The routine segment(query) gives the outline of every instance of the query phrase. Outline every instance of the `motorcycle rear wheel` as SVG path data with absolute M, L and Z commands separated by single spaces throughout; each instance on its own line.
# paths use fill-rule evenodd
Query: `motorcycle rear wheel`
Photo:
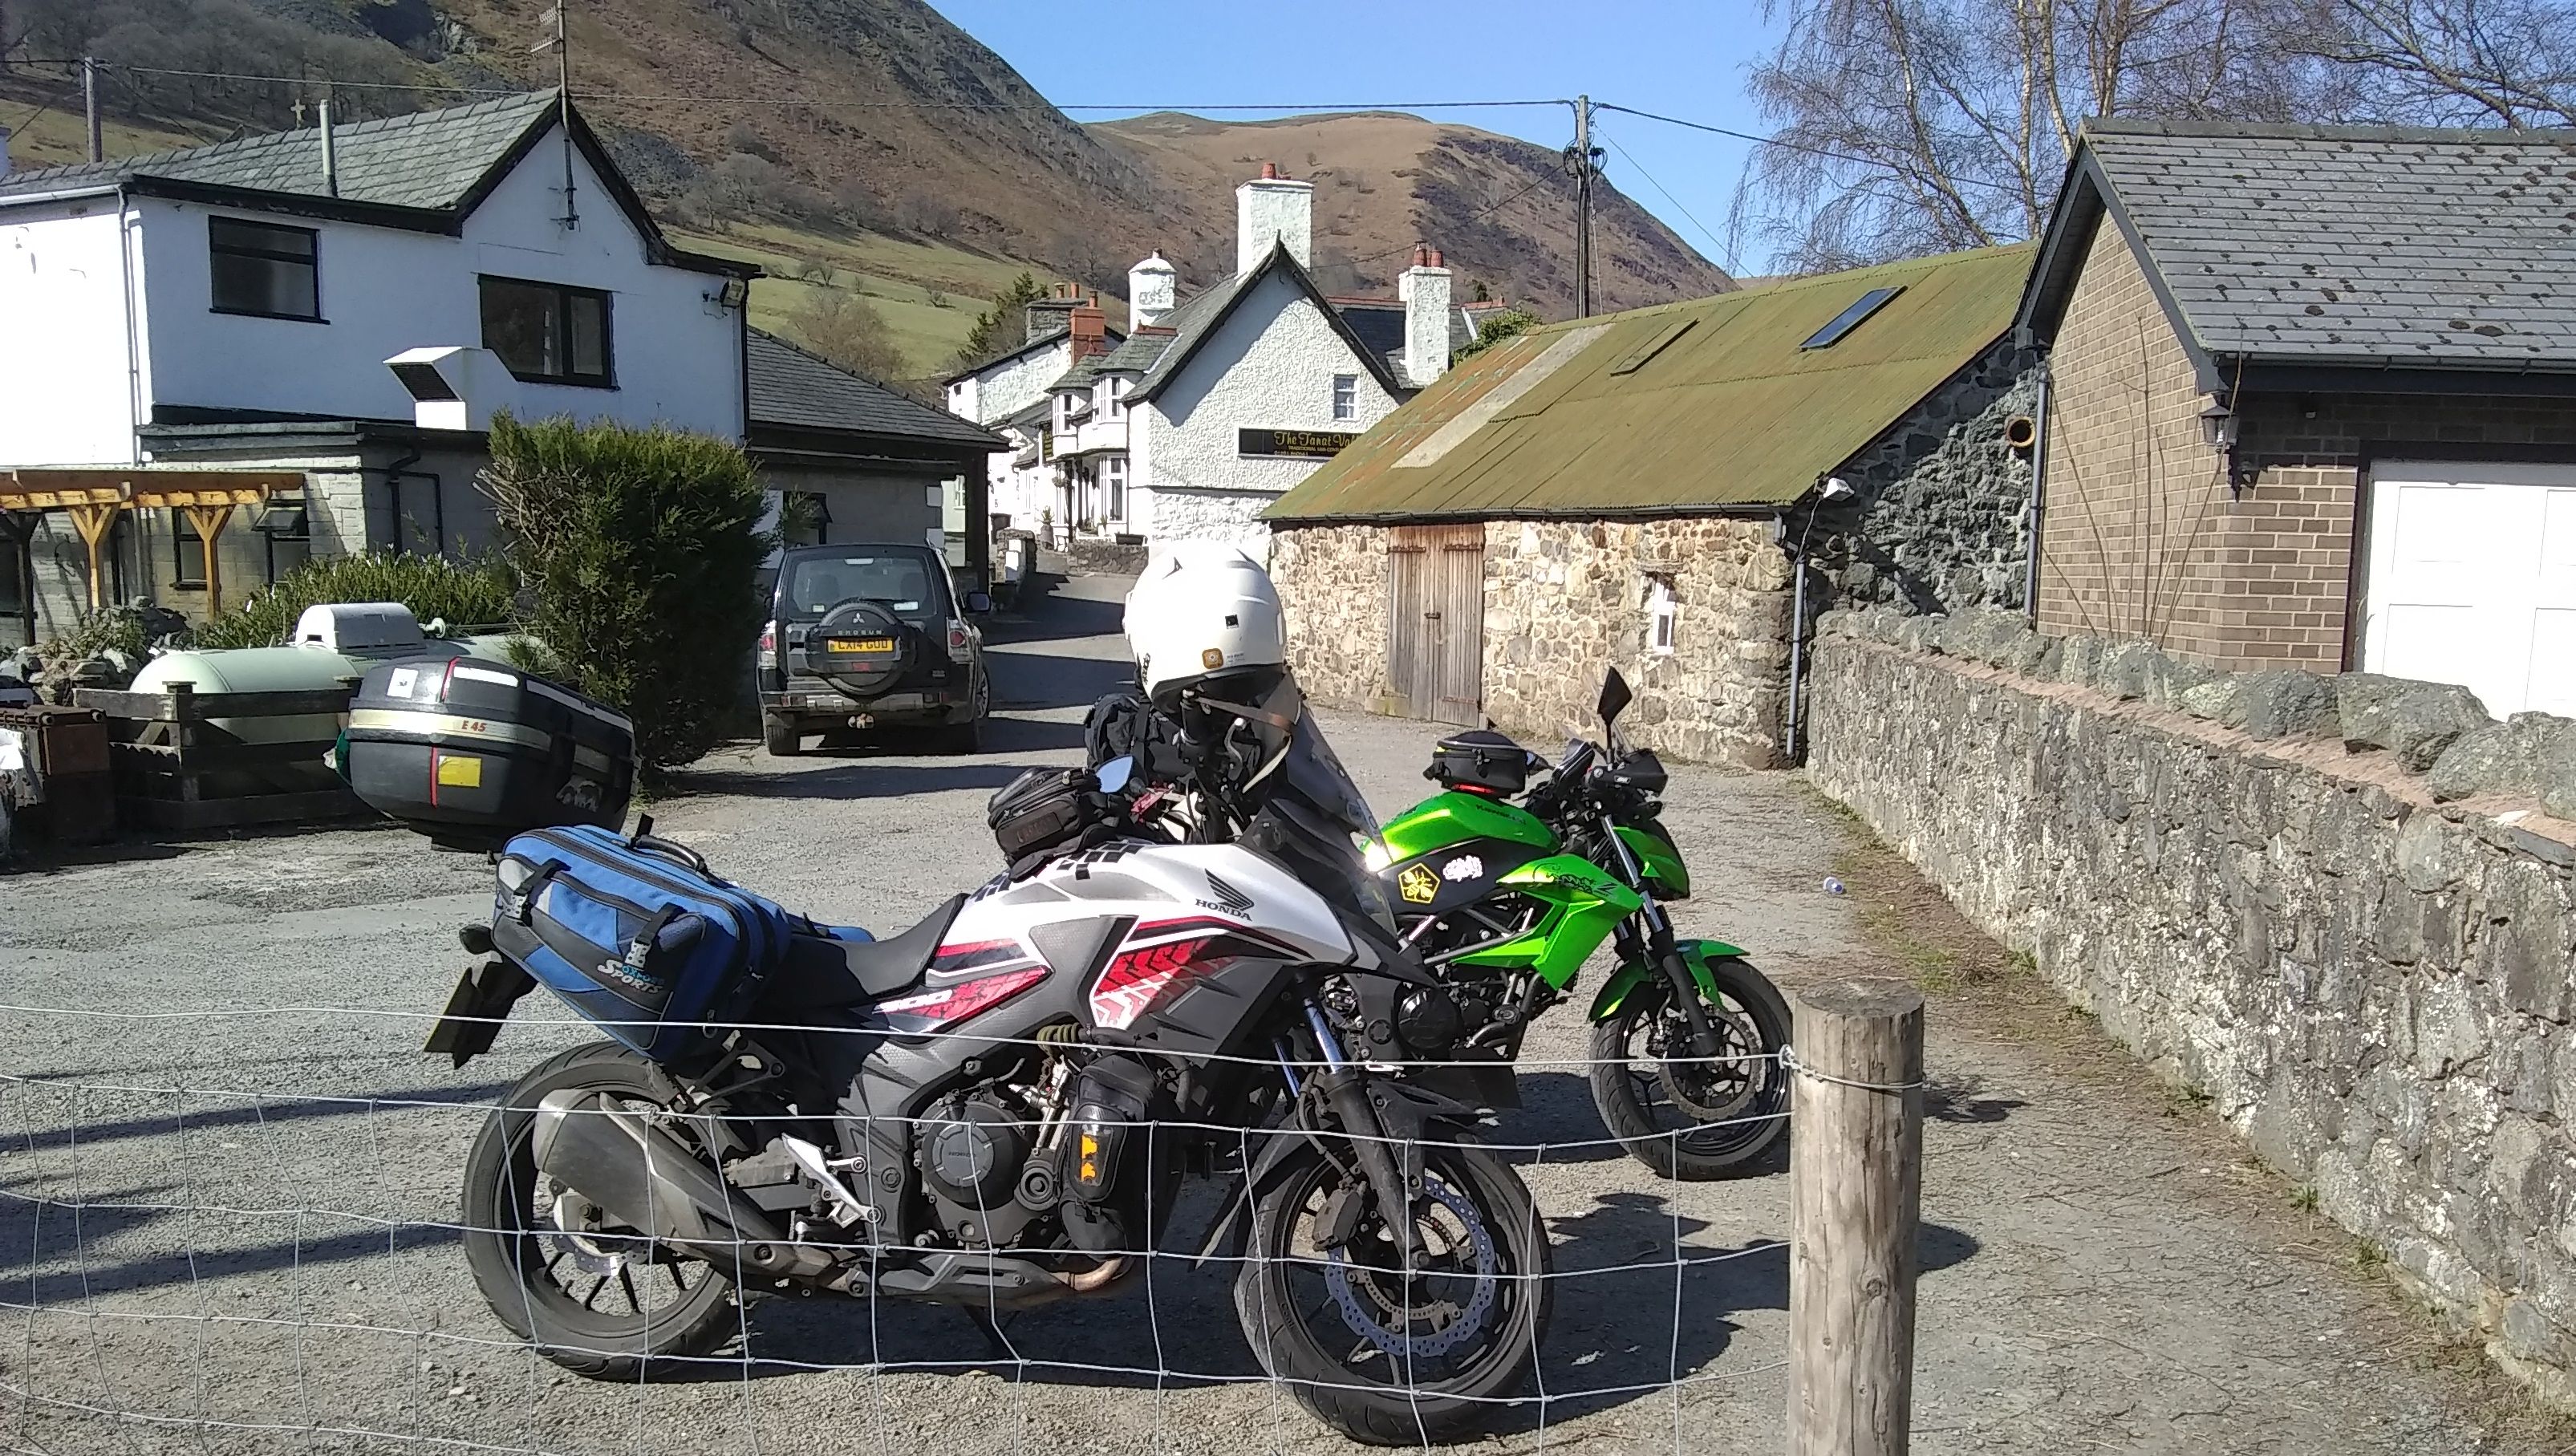
M 1260 1364 L 1312 1413 L 1356 1441 L 1374 1445 L 1412 1445 L 1456 1439 L 1485 1423 L 1529 1379 L 1552 1300 L 1550 1247 L 1526 1185 L 1509 1165 L 1483 1148 L 1424 1144 L 1427 1195 L 1410 1211 L 1428 1247 L 1409 1277 L 1364 1181 L 1340 1196 L 1370 1199 L 1353 1239 L 1336 1251 L 1318 1249 L 1314 1234 L 1344 1181 L 1342 1172 L 1310 1143 L 1273 1177 L 1254 1208 L 1249 1250 L 1234 1287 L 1239 1321 Z
M 1776 1057 L 1789 1038 L 1790 1018 L 1784 999 L 1766 977 L 1744 960 L 1728 957 L 1711 961 L 1720 996 L 1718 1004 L 1701 1003 L 1719 1035 L 1719 1056 L 1741 1060 L 1706 1063 L 1664 1060 L 1659 1047 L 1688 1044 L 1688 1022 L 1671 1006 L 1670 993 L 1657 981 L 1641 987 L 1616 1014 L 1592 1028 L 1592 1098 L 1604 1124 L 1630 1155 L 1669 1181 L 1705 1181 L 1731 1176 L 1772 1146 L 1787 1128 L 1788 1076 Z
M 535 1166 L 532 1139 L 535 1108 L 544 1096 L 567 1088 L 602 1092 L 638 1111 L 669 1107 L 679 1094 L 662 1070 L 627 1048 L 605 1042 L 580 1046 L 542 1062 L 521 1079 L 483 1125 L 468 1154 L 462 1203 L 465 1254 L 480 1291 L 501 1322 L 554 1363 L 593 1379 L 626 1380 L 679 1375 L 739 1331 L 742 1321 L 728 1275 L 703 1261 L 678 1256 L 617 1229 L 565 1231 L 556 1221 L 564 1207 Z M 686 1139 L 682 1126 L 665 1129 Z

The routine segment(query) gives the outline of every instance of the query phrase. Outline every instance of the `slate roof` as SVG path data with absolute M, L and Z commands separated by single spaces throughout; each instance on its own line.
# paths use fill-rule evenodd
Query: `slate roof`
M 494 168 L 510 157 L 524 137 L 556 113 L 556 92 L 546 90 L 407 115 L 336 125 L 332 128 L 339 200 L 421 209 L 450 210 L 466 201 Z M 318 126 L 95 163 L 78 163 L 13 174 L 0 184 L 0 198 L 93 182 L 108 184 L 145 178 L 319 198 L 331 196 L 324 183 Z
M 76 163 L 11 174 L 0 181 L 0 207 L 17 198 L 69 189 L 123 186 L 135 192 L 434 231 L 451 230 L 552 127 L 564 108 L 552 89 L 331 127 L 336 191 L 324 181 L 319 126 L 91 163 Z M 575 109 L 570 127 L 576 142 L 616 206 L 637 227 L 655 261 L 703 272 L 756 278 L 757 265 L 691 254 L 671 246 Z
M 1965 252 L 1795 280 L 1632 312 L 1539 326 L 1460 363 L 1284 495 L 1264 515 L 1274 522 L 1636 517 L 1766 510 L 1798 501 L 2006 335 L 2035 250 L 2025 245 Z M 1831 347 L 1804 350 L 1803 342 L 1872 288 L 1902 290 Z
M 2230 362 L 2530 370 L 2576 368 L 2576 131 L 2451 130 L 2088 120 L 2025 310 L 2044 337 L 2053 331 L 2097 220 L 2107 216 L 2140 248 L 2179 330 L 2224 377 Z
M 1334 298 L 1330 303 L 1361 339 L 1400 378 L 1404 377 L 1404 360 L 1407 344 L 1407 309 L 1402 299 Z M 1463 305 L 1448 309 L 1448 330 L 1453 353 L 1475 337 Z
M 749 329 L 746 336 L 747 412 L 751 425 L 835 431 L 959 446 L 991 453 L 1011 449 L 1010 442 L 968 420 L 925 405 L 843 369 L 759 329 Z

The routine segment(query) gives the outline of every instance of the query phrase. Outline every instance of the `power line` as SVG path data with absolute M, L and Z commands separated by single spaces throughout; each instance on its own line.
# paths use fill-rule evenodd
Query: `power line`
M 1596 103 L 1596 109 L 1617 112 L 1684 128 L 1875 168 L 1893 170 L 1887 161 L 1809 144 L 1781 139 L 1608 103 Z M 1987 188 L 2020 197 L 2023 193 L 2016 185 L 1960 176 L 1949 180 L 1955 186 Z
M 1740 261 L 1735 250 L 1723 241 L 1640 163 L 1611 135 L 1604 130 L 1595 132 L 1631 167 L 1652 186 L 1705 236 L 1725 259 L 1729 275 L 1740 272 Z

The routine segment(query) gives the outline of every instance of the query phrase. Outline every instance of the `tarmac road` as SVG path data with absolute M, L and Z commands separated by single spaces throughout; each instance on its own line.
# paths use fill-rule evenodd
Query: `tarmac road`
M 850 1301 L 754 1299 L 732 1358 L 672 1383 L 603 1386 L 569 1376 L 513 1344 L 476 1295 L 453 1242 L 458 1170 L 484 1104 L 529 1064 L 588 1035 L 533 997 L 490 1055 L 459 1072 L 416 1049 L 460 962 L 452 930 L 488 909 L 488 867 L 385 827 L 153 848 L 0 879 L 0 1357 L 0 1442 L 42 1453 L 546 1450 L 550 1452 L 1320 1452 L 1352 1449 L 1259 1378 L 1225 1295 L 1229 1270 L 1164 1259 L 1129 1293 L 1020 1316 L 1000 1358 L 956 1311 Z M 1992 1040 L 1943 1026 L 1936 1011 L 1916 1451 L 2460 1452 L 2504 1450 L 2413 1357 L 2424 1341 L 2371 1284 L 2278 1247 L 2278 1229 L 2218 1206 L 2189 1186 L 2208 1153 Z M 1502 1125 L 1548 1220 L 1562 1279 L 1540 1379 L 1548 1399 L 1506 1411 L 1498 1444 L 1511 1450 L 1773 1452 L 1781 1443 L 1787 1185 L 1777 1163 L 1736 1182 L 1670 1186 L 1602 1144 L 1579 1071 L 1580 1020 L 1561 1010 L 1534 1036 L 1521 1110 Z M 1082 706 L 1125 674 L 1113 578 L 1078 578 L 992 638 L 1000 713 L 987 755 L 961 759 L 862 749 L 781 762 L 738 748 L 702 762 L 653 813 L 727 875 L 822 917 L 894 931 L 996 868 L 983 800 L 1026 765 L 1075 760 Z M 1745 944 L 1785 982 L 1879 968 L 1846 902 L 1818 892 L 1842 832 L 1787 778 L 1677 769 L 1668 816 L 1704 887 L 1683 926 Z M 1420 796 L 1426 725 L 1326 714 L 1328 733 L 1382 813 Z

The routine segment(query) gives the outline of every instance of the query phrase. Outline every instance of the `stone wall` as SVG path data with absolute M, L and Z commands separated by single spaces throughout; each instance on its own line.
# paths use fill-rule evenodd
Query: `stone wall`
M 2384 1250 L 2407 1285 L 2482 1339 L 2499 1362 L 2560 1404 L 2576 1404 L 2576 943 L 2576 724 L 2529 714 L 2494 724 L 2466 690 L 2352 673 L 2335 679 L 2288 670 L 2219 675 L 2136 642 L 2038 637 L 2014 614 L 1904 618 L 1873 612 L 1827 617 L 1814 656 L 1810 775 L 1936 882 L 1983 929 L 2033 957 L 2039 971 L 2168 1079 L 2199 1090 L 2268 1162 L 2315 1190 L 2323 1213 Z
M 1187 540 L 1213 540 L 1239 546 L 1258 559 L 1264 554 L 1270 533 L 1259 514 L 1278 498 L 1269 492 L 1183 489 L 1166 485 L 1150 489 L 1149 539 L 1156 548 Z
M 1951 611 L 1980 605 L 2020 606 L 2026 586 L 2031 459 L 2006 441 L 2007 427 L 2037 408 L 2041 366 L 2030 352 L 1999 343 L 1902 418 L 1883 438 L 1836 472 L 1855 488 L 1865 509 L 1856 531 L 1827 537 L 1820 523 L 1813 564 L 1826 578 L 1813 606 L 1895 604 L 1918 612 Z
M 1637 694 L 1620 727 L 1632 741 L 1679 759 L 1766 768 L 1779 762 L 1790 623 L 1789 568 L 1765 518 L 1686 518 L 1651 522 L 1490 522 L 1484 528 L 1482 712 L 1504 730 L 1539 744 L 1598 729 L 1592 710 L 1606 670 L 1616 665 Z M 1388 528 L 1343 525 L 1283 528 L 1273 535 L 1270 568 L 1289 615 L 1291 663 L 1315 700 L 1371 711 L 1390 711 Z M 1657 586 L 1671 590 L 1675 603 L 1672 652 L 1648 650 L 1648 593 Z
M 1502 728 L 1539 744 L 1599 727 L 1592 711 L 1606 670 L 1615 666 L 1628 678 L 1637 699 L 1620 725 L 1629 740 L 1683 760 L 1769 767 L 1780 760 L 1791 620 L 1790 568 L 1767 519 L 1705 517 L 1639 522 L 1492 522 L 1486 528 L 1484 619 L 1484 713 Z M 1675 600 L 1675 632 L 1670 653 L 1648 650 L 1648 593 L 1660 584 Z
M 1381 527 L 1345 526 L 1280 529 L 1271 536 L 1270 569 L 1287 615 L 1289 661 L 1309 699 L 1334 706 L 1373 712 L 1386 711 L 1388 693 L 1389 531 Z

